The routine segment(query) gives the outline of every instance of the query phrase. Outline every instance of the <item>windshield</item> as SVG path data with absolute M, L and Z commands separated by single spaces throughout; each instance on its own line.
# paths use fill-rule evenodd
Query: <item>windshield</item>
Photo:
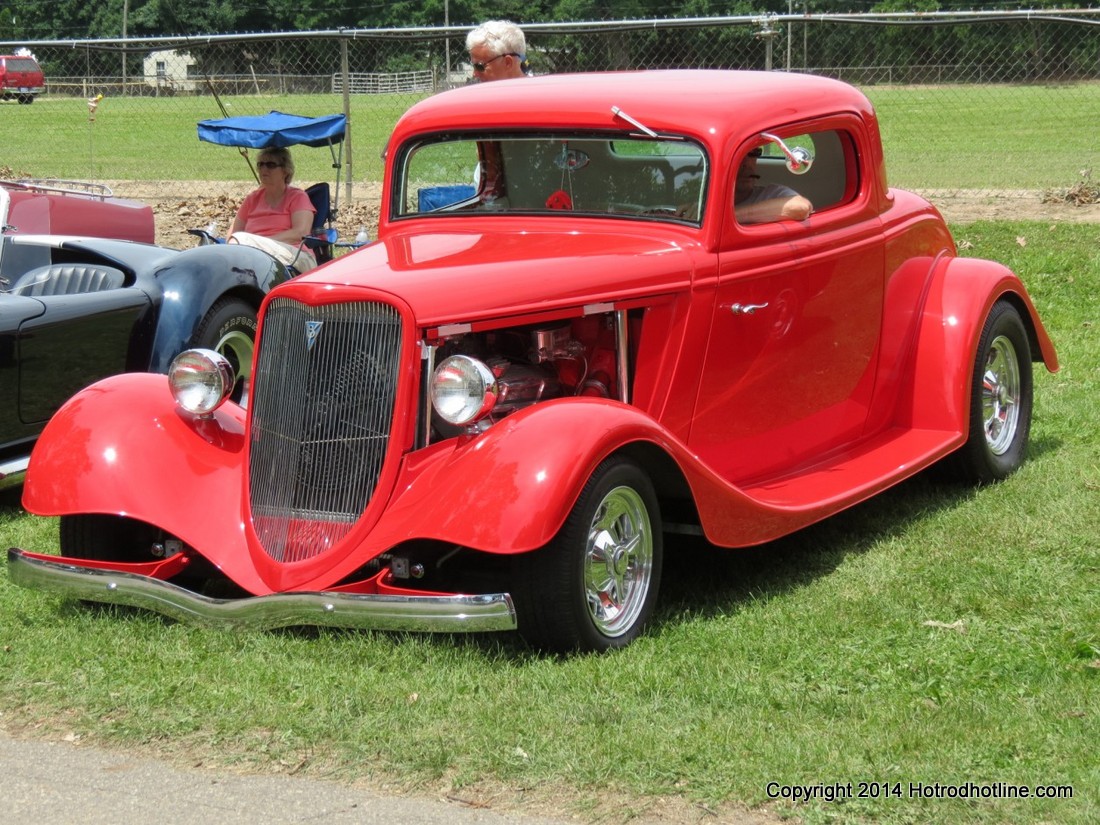
M 392 206 L 395 218 L 429 213 L 449 217 L 487 213 L 566 214 L 572 212 L 679 221 L 697 225 L 701 221 L 708 171 L 707 159 L 700 145 L 682 139 L 631 137 L 618 133 L 612 136 L 572 135 L 462 136 L 423 141 L 408 148 L 399 161 L 399 181 Z

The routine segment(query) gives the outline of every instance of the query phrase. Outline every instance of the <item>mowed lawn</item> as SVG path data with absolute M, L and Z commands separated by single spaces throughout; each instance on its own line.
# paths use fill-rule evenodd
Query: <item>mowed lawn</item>
M 31 106 L 3 106 L 6 118 L 4 155 L 0 162 L 21 175 L 87 180 L 237 181 L 248 176 L 238 149 L 198 140 L 198 122 L 224 117 L 217 101 L 209 96 L 106 98 L 98 104 L 92 121 L 84 98 L 42 97 Z M 398 117 L 420 97 L 411 95 L 353 96 L 350 114 L 351 149 L 340 147 L 337 158 L 343 166 L 351 165 L 355 181 L 381 181 L 381 151 Z M 314 118 L 344 111 L 340 95 L 251 95 L 221 98 L 227 116 L 261 115 L 274 110 Z M 334 157 L 327 147 L 294 149 L 298 180 L 333 180 Z M 42 153 L 42 135 L 52 135 L 48 153 Z
M 1100 166 L 1100 143 L 1095 138 L 1095 125 L 1100 119 L 1100 83 L 1032 85 L 980 84 L 863 87 L 878 112 L 886 150 L 890 184 L 907 188 L 949 190 L 1025 189 L 1038 190 L 1071 186 L 1079 181 L 1082 170 Z M 236 181 L 249 177 L 236 149 L 198 141 L 197 122 L 229 115 L 254 115 L 276 110 L 313 117 L 344 111 L 342 96 L 333 94 L 293 95 L 252 95 L 152 97 L 107 97 L 99 103 L 92 121 L 85 98 L 45 95 L 30 106 L 4 105 L 4 154 L 0 162 L 18 174 L 106 181 Z M 355 183 L 381 181 L 381 154 L 397 118 L 424 94 L 351 95 L 350 100 L 350 142 L 340 158 Z M 333 180 L 332 157 L 328 149 L 296 149 L 299 180 Z M 42 152 L 43 136 L 49 135 L 49 153 Z
M 25 735 L 59 737 L 228 770 L 282 772 L 455 796 L 505 807 L 539 801 L 582 821 L 629 822 L 669 798 L 680 800 L 705 822 L 729 822 L 738 809 L 762 807 L 812 823 L 1092 823 L 1100 820 L 1100 598 L 1100 412 L 1100 225 L 982 223 L 954 227 L 964 254 L 1002 260 L 1022 275 L 1060 351 L 1061 373 L 1036 372 L 1036 407 L 1029 462 L 1006 482 L 982 488 L 946 485 L 926 473 L 830 520 L 765 547 L 733 552 L 670 536 L 660 611 L 649 635 L 615 655 L 547 658 L 528 650 L 512 635 L 465 637 L 334 631 L 235 633 L 202 629 L 131 611 L 90 607 L 12 586 L 0 561 L 0 726 Z M 0 543 L 41 551 L 57 548 L 55 522 L 28 516 L 10 494 L 0 502 Z M 795 788 L 815 798 L 794 803 Z

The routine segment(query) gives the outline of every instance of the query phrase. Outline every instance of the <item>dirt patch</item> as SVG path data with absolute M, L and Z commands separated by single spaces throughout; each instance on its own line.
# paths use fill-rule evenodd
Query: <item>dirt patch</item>
M 231 223 L 239 204 L 250 188 L 239 183 L 181 181 L 115 182 L 107 182 L 117 196 L 142 201 L 152 206 L 155 216 L 157 244 L 174 248 L 186 248 L 197 244 L 197 239 L 188 233 L 188 229 L 202 229 L 213 223 L 218 235 L 224 235 Z M 372 238 L 376 237 L 381 197 L 381 184 L 353 185 L 351 198 L 341 189 L 336 205 L 337 216 L 334 225 L 341 240 L 352 240 L 361 227 L 365 227 Z M 193 192 L 202 192 L 202 195 L 180 194 Z
M 970 223 L 982 220 L 1005 221 L 1029 221 L 1079 223 L 1089 223 L 1100 222 L 1100 202 L 1085 202 L 1074 197 L 1072 191 L 1062 196 L 1057 193 L 1045 193 L 1027 190 L 1011 190 L 1007 191 L 973 194 L 926 191 L 920 193 L 935 204 L 946 220 L 952 223 Z
M 225 233 L 244 192 L 239 184 L 197 183 L 181 186 L 178 181 L 116 185 L 115 193 L 151 203 L 156 216 L 156 236 L 158 244 L 178 248 L 192 246 L 195 238 L 186 233 L 188 229 L 205 227 L 213 221 L 219 233 Z M 948 221 L 955 224 L 987 220 L 1070 222 L 1100 222 L 1100 203 L 1045 202 L 1042 193 L 1014 192 L 971 195 L 926 193 Z M 354 186 L 350 201 L 343 193 L 338 204 L 336 226 L 340 238 L 347 240 L 355 237 L 360 227 L 366 227 L 372 238 L 376 236 L 381 196 L 381 184 L 363 184 Z M 205 191 L 203 196 L 167 197 L 163 193 L 173 191 Z

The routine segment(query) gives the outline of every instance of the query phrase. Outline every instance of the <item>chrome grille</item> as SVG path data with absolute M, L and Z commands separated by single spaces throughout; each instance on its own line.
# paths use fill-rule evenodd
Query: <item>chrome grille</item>
M 312 307 L 286 298 L 272 301 L 266 312 L 252 389 L 249 491 L 253 523 L 266 553 L 278 562 L 293 562 L 322 553 L 346 535 L 370 502 L 380 475 L 389 442 L 400 357 L 401 319 L 395 308 L 381 303 L 359 302 Z

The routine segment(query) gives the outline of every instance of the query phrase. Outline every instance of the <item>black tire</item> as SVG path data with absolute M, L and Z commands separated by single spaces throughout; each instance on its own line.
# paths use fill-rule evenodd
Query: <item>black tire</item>
M 61 516 L 59 532 L 61 554 L 66 557 L 101 561 L 128 562 L 150 562 L 158 558 L 153 552 L 153 546 L 161 540 L 161 531 L 146 523 L 121 516 L 98 514 L 80 514 Z
M 257 325 L 256 312 L 249 304 L 239 298 L 223 297 L 214 303 L 196 329 L 189 347 L 211 349 L 226 357 L 233 367 L 236 378 L 230 398 L 236 402 L 246 406 L 249 391 Z
M 965 444 L 947 460 L 948 469 L 955 478 L 970 483 L 991 483 L 1005 478 L 1021 466 L 1026 457 L 1033 406 L 1033 382 L 1031 353 L 1028 335 L 1018 310 L 1010 302 L 1002 300 L 993 306 L 983 328 L 975 356 L 970 390 L 969 435 Z
M 642 633 L 654 610 L 661 576 L 663 549 L 659 505 L 650 479 L 636 464 L 619 456 L 605 460 L 591 476 L 558 534 L 545 548 L 515 558 L 514 593 L 520 632 L 532 645 L 550 652 L 586 651 L 601 652 L 625 647 Z
M 18 101 L 21 104 L 29 105 L 33 103 L 35 99 L 33 95 L 20 95 Z

